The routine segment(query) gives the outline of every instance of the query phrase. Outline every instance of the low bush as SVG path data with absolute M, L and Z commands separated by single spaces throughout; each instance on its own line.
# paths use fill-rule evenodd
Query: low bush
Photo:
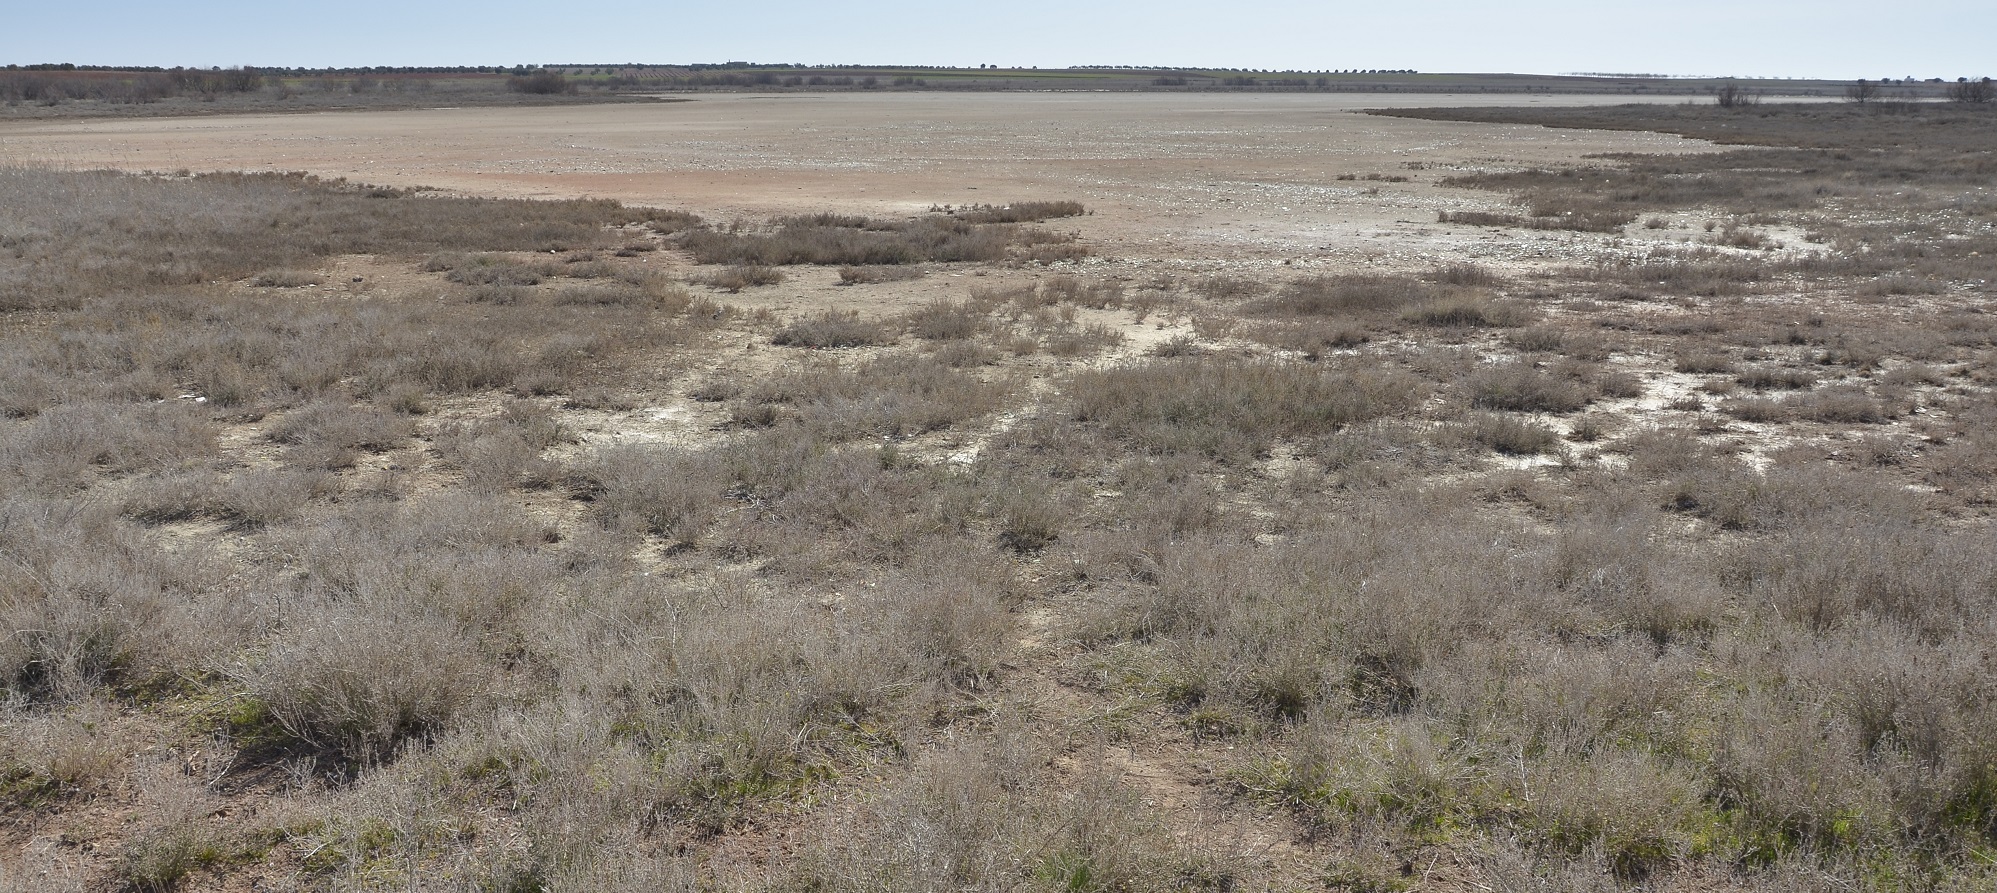
M 629 446 L 603 451 L 582 472 L 588 482 L 585 493 L 590 500 L 590 513 L 600 524 L 634 528 L 680 546 L 691 546 L 713 521 L 721 507 L 724 487 L 719 463 L 701 454 L 655 447 Z
M 985 205 L 966 206 L 948 211 L 951 216 L 974 223 L 986 224 L 999 223 L 1003 224 L 1037 222 L 1053 219 L 1081 216 L 1089 212 L 1080 202 L 1062 200 L 1058 201 L 1037 201 L 1017 202 L 1001 206 Z
M 1899 417 L 1904 412 L 1898 403 L 1882 399 L 1871 394 L 1863 387 L 1839 385 L 1819 389 L 1795 399 L 1792 404 L 1799 415 L 1813 421 L 1829 423 L 1862 424 L 1880 424 Z
M 744 288 L 781 284 L 785 277 L 781 271 L 768 266 L 752 265 L 735 265 L 713 273 L 696 277 L 696 283 L 738 294 Z
M 1561 213 L 1524 215 L 1507 213 L 1472 211 L 1444 211 L 1438 213 L 1438 222 L 1476 226 L 1547 230 L 1612 233 L 1620 232 L 1637 217 L 1634 213 L 1609 212 L 1593 213 Z
M 932 359 L 890 355 L 847 368 L 830 365 L 764 380 L 753 395 L 756 403 L 788 405 L 796 414 L 799 422 L 819 436 L 837 441 L 862 436 L 910 436 L 945 428 L 963 420 L 992 412 L 1010 388 L 1006 381 L 986 382 Z
M 1568 342 L 1568 336 L 1559 330 L 1545 327 L 1528 327 L 1506 334 L 1506 344 L 1521 352 L 1534 353 L 1561 353 Z
M 373 611 L 327 605 L 318 608 L 314 622 L 285 631 L 258 662 L 239 671 L 242 681 L 287 732 L 356 763 L 393 757 L 403 743 L 435 734 L 493 693 L 493 668 L 483 660 L 477 640 L 452 619 L 408 607 L 379 606 Z
M 1185 453 L 1238 462 L 1264 452 L 1275 439 L 1322 435 L 1402 409 L 1420 392 L 1416 383 L 1405 375 L 1388 372 L 1336 372 L 1288 364 L 1245 362 L 1223 358 L 1155 361 L 1131 367 L 1079 373 L 1064 387 L 1074 420 L 1092 424 L 1146 452 Z
M 1332 320 L 1305 318 L 1289 322 L 1271 322 L 1247 326 L 1241 332 L 1246 338 L 1280 349 L 1297 351 L 1308 360 L 1317 360 L 1330 351 L 1354 348 L 1371 340 L 1371 335 L 1360 325 Z
M 1392 313 L 1438 296 L 1436 288 L 1415 277 L 1365 274 L 1322 276 L 1297 280 L 1281 288 L 1275 295 L 1252 302 L 1245 309 L 1258 315 L 1334 315 L 1368 313 Z
M 1769 423 L 1781 423 L 1793 417 L 1794 411 L 1786 401 L 1763 397 L 1732 398 L 1723 402 L 1720 408 L 1726 414 L 1746 422 Z
M 679 236 L 680 242 L 699 262 L 759 266 L 803 264 L 855 266 L 898 265 L 928 262 L 993 261 L 1004 259 L 1010 245 L 1064 244 L 1069 238 L 1006 224 L 981 225 L 947 217 L 922 217 L 907 221 L 887 221 L 831 215 L 779 218 L 767 233 L 704 229 L 688 231 Z
M 983 330 L 987 321 L 987 313 L 980 305 L 960 301 L 938 300 L 929 303 L 909 313 L 906 319 L 907 330 L 917 338 L 934 341 L 945 341 L 971 338 Z
M 1079 357 L 1092 355 L 1119 345 L 1127 339 L 1124 333 L 1100 323 L 1090 323 L 1086 325 L 1066 327 L 1047 336 L 1044 345 L 1050 355 L 1058 357 Z
M 1692 351 L 1678 354 L 1674 359 L 1673 368 L 1676 372 L 1691 374 L 1705 374 L 1730 373 L 1734 371 L 1732 358 L 1725 353 Z
M 1756 366 L 1741 370 L 1737 375 L 1735 381 L 1741 385 L 1758 390 L 1782 389 L 1797 390 L 1806 390 L 1815 386 L 1818 380 L 1816 375 L 1804 370 L 1779 367 Z
M 1465 433 L 1474 441 L 1500 453 L 1511 455 L 1534 455 L 1553 451 L 1558 445 L 1559 439 L 1555 432 L 1545 426 L 1498 414 L 1481 414 L 1472 417 L 1465 425 Z
M 1529 412 L 1568 413 L 1582 408 L 1593 398 L 1588 389 L 1572 380 L 1547 374 L 1523 363 L 1497 363 L 1473 373 L 1464 384 L 1472 406 L 1484 409 Z
M 846 348 L 888 344 L 895 340 L 895 333 L 884 324 L 862 318 L 857 311 L 828 311 L 817 315 L 795 320 L 778 330 L 771 340 L 776 345 L 815 348 Z
M 530 286 L 539 284 L 550 274 L 547 270 L 539 266 L 516 263 L 493 255 L 479 255 L 471 258 L 462 265 L 454 267 L 447 272 L 445 278 L 449 281 L 466 285 L 483 286 Z
M 1194 293 L 1209 299 L 1219 301 L 1231 301 L 1257 297 L 1267 292 L 1270 288 L 1266 283 L 1249 278 L 1228 276 L 1206 276 L 1195 281 L 1190 288 Z
M 921 278 L 925 274 L 921 269 L 907 266 L 880 266 L 842 266 L 839 271 L 839 285 L 870 284 L 897 281 L 906 281 Z
M 1517 304 L 1493 301 L 1475 296 L 1459 296 L 1427 301 L 1403 311 L 1402 319 L 1410 323 L 1442 327 L 1519 327 L 1531 322 L 1532 315 Z

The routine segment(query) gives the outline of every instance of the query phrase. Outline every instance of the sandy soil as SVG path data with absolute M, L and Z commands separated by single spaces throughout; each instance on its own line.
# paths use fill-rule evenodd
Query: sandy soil
M 1571 254 L 1575 235 L 1501 232 L 1434 224 L 1438 210 L 1493 207 L 1500 200 L 1488 194 L 1439 188 L 1436 181 L 1456 171 L 1568 162 L 1588 153 L 1699 151 L 1707 144 L 1669 135 L 1550 130 L 1538 127 L 1419 121 L 1362 115 L 1358 109 L 1383 106 L 1600 102 L 1600 97 L 1429 95 L 1022 93 L 984 94 L 885 93 L 780 96 L 724 95 L 653 105 L 457 109 L 0 124 L 0 157 L 73 166 L 152 170 L 302 170 L 378 183 L 510 196 L 595 196 L 692 211 L 723 220 L 804 211 L 915 213 L 934 205 L 1065 198 L 1082 200 L 1098 213 L 1072 224 L 1109 256 L 1161 263 L 1373 262 L 1396 266 L 1437 255 L 1474 256 L 1498 263 Z M 1368 175 L 1409 177 L 1405 184 L 1362 179 Z

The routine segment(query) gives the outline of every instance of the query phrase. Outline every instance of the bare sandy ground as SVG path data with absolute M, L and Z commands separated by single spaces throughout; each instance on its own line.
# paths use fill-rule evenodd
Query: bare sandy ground
M 822 210 L 884 214 L 916 213 L 933 205 L 1073 198 L 1098 212 L 1071 225 L 1094 243 L 1098 253 L 1131 261 L 1196 266 L 1332 262 L 1400 266 L 1454 255 L 1501 263 L 1575 255 L 1577 235 L 1503 232 L 1435 225 L 1437 211 L 1496 206 L 1497 196 L 1435 185 L 1453 172 L 1569 162 L 1590 153 L 1698 151 L 1707 144 L 1667 135 L 1550 130 L 1538 127 L 1419 121 L 1362 115 L 1358 109 L 1383 106 L 1601 102 L 1602 97 L 1269 95 L 1085 93 L 1003 94 L 884 93 L 813 95 L 709 95 L 687 103 L 362 112 L 0 124 L 0 159 L 136 170 L 301 170 L 377 183 L 509 196 L 595 196 L 687 210 L 723 220 Z M 1362 179 L 1368 175 L 1408 177 L 1405 184 Z

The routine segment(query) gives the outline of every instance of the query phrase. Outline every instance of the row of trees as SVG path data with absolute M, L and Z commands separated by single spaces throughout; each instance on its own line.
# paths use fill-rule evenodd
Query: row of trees
M 147 103 L 174 96 L 189 94 L 211 96 L 227 93 L 246 93 L 258 91 L 265 83 L 264 74 L 253 68 L 209 69 L 174 69 L 162 71 L 118 71 L 47 66 L 37 66 L 0 72 L 0 101 L 54 104 L 65 100 L 90 99 L 123 103 Z
M 1945 88 L 1945 96 L 1953 102 L 1972 104 L 1987 104 L 1997 98 L 1997 86 L 1990 77 L 1975 79 L 1962 77 Z M 1883 83 L 1861 79 L 1846 88 L 1845 95 L 1847 100 L 1859 104 L 1864 104 L 1880 98 L 1883 91 Z

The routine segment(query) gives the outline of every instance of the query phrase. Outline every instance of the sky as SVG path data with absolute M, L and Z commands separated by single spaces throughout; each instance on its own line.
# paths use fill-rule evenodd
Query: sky
M 312 67 L 723 62 L 1036 66 L 1143 65 L 1286 70 L 1401 69 L 1447 72 L 1608 72 L 1706 76 L 1850 78 L 1997 76 L 1997 4 L 1987 0 L 1909 0 L 1893 3 L 1846 0 L 1653 0 L 1643 3 L 1571 0 L 1370 2 L 1270 0 L 1232 6 L 1209 0 L 1008 0 L 981 3 L 844 0 L 560 2 L 553 0 L 351 0 L 314 4 L 235 0 L 96 0 L 80 10 L 50 2 L 22 2 L 6 13 L 0 31 L 0 65 L 57 62 L 103 65 Z

